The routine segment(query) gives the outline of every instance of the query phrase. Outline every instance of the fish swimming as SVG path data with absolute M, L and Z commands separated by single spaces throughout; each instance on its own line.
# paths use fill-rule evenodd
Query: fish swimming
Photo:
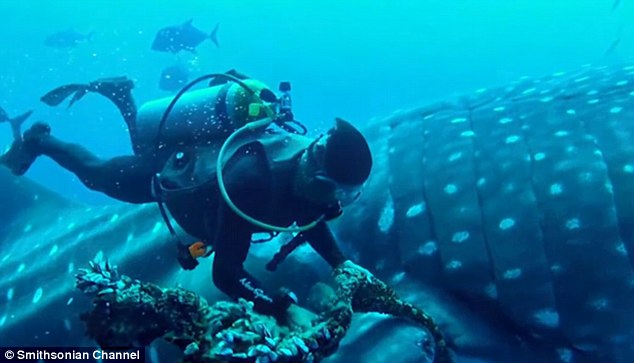
M 177 64 L 165 68 L 161 73 L 159 81 L 159 88 L 166 91 L 177 91 L 183 88 L 187 84 L 189 77 L 189 73 L 185 67 L 181 64 Z
M 69 30 L 62 31 L 49 35 L 44 41 L 44 45 L 55 48 L 64 49 L 68 49 L 77 47 L 80 43 L 87 42 L 91 41 L 94 33 L 92 32 L 85 34 L 80 33 L 73 29 L 67 29 Z
M 209 39 L 219 48 L 217 35 L 219 23 L 215 26 L 211 33 L 207 34 L 192 25 L 193 19 L 191 19 L 180 25 L 176 25 L 163 28 L 158 31 L 151 46 L 152 50 L 161 52 L 176 53 L 185 50 L 196 54 L 196 49 L 204 40 Z
M 621 2 L 621 0 L 614 0 L 614 1 L 611 8 L 611 12 L 613 12 L 620 6 Z
M 458 353 L 471 361 L 506 362 L 616 363 L 633 361 L 634 291 L 634 207 L 631 202 L 634 184 L 634 63 L 615 67 L 587 67 L 575 72 L 558 72 L 544 78 L 528 79 L 501 88 L 480 90 L 460 98 L 407 111 L 369 122 L 363 131 L 373 150 L 375 166 L 362 196 L 332 225 L 339 240 L 353 259 L 396 288 L 404 299 L 421 305 L 438 323 Z M 174 260 L 173 245 L 159 214 L 153 206 L 114 205 L 103 209 L 64 204 L 41 188 L 23 184 L 2 169 L 0 179 L 10 227 L 0 231 L 0 291 L 11 301 L 0 308 L 0 342 L 60 346 L 64 341 L 85 342 L 80 329 L 64 330 L 64 318 L 77 325 L 77 311 L 88 310 L 90 303 L 73 291 L 71 274 L 94 257 L 107 258 L 119 265 L 120 271 L 135 278 L 171 285 L 178 283 L 209 298 L 220 296 L 208 283 L 206 274 L 184 274 Z M 345 346 L 329 362 L 346 362 L 371 350 L 388 353 L 396 332 L 379 323 L 350 331 L 351 346 Z M 266 283 L 290 284 L 299 294 L 327 273 L 298 249 Z M 293 261 L 301 261 L 302 279 L 293 279 Z M 22 248 L 38 241 L 32 250 Z

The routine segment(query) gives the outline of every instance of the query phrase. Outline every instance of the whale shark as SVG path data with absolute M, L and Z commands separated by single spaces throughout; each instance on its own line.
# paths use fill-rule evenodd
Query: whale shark
M 0 340 L 5 347 L 94 346 L 94 342 L 85 337 L 80 315 L 91 309 L 91 301 L 74 288 L 74 275 L 90 261 L 107 260 L 118 265 L 119 270 L 134 278 L 150 281 L 162 286 L 178 286 L 198 293 L 209 301 L 227 299 L 211 283 L 211 259 L 203 260 L 195 271 L 182 271 L 175 258 L 175 246 L 158 210 L 152 205 L 128 205 L 121 203 L 96 207 L 70 201 L 23 177 L 17 178 L 0 169 L 0 185 L 3 189 L 3 216 L 10 226 L 1 230 L 0 248 Z M 447 332 L 456 334 L 465 350 L 490 348 L 491 355 L 477 352 L 476 357 L 496 358 L 500 363 L 522 348 L 514 336 L 495 328 L 460 302 L 455 301 L 441 291 L 425 288 L 415 280 L 405 279 L 392 284 L 403 298 L 431 312 Z M 357 316 L 339 350 L 324 362 L 335 363 L 354 361 L 362 350 L 369 362 L 393 362 L 396 354 L 405 362 L 424 362 L 427 356 L 417 345 L 424 336 L 424 332 L 407 322 L 377 314 Z M 264 265 L 286 240 L 280 238 L 268 244 L 255 245 L 247 261 L 247 269 L 260 277 L 267 285 L 291 287 L 300 297 L 309 295 L 308 287 L 329 277 L 329 267 L 308 246 L 300 247 L 280 265 L 276 273 L 266 272 Z M 171 362 L 179 353 L 166 344 L 158 342 L 150 347 L 147 356 L 150 362 Z
M 542 78 L 525 78 L 504 87 L 478 90 L 472 94 L 412 110 L 396 112 L 389 117 L 375 120 L 366 128 L 377 163 L 363 199 L 349 208 L 340 236 L 358 255 L 359 263 L 399 278 L 406 276 L 440 288 L 473 307 L 483 316 L 499 317 L 521 336 L 550 344 L 556 353 L 553 361 L 628 361 L 632 360 L 633 294 L 634 209 L 631 200 L 634 183 L 634 64 L 609 67 L 586 67 L 570 72 L 558 72 Z
M 558 72 L 542 78 L 525 78 L 506 86 L 480 90 L 458 98 L 374 119 L 362 127 L 376 159 L 374 169 L 361 197 L 331 226 L 350 258 L 390 284 L 406 300 L 424 309 L 438 322 L 459 362 L 626 362 L 632 360 L 633 292 L 634 207 L 629 200 L 634 183 L 634 147 L 630 141 L 634 126 L 634 63 L 612 67 L 587 67 L 571 72 Z M 17 178 L 0 169 L 0 181 L 3 223 L 0 229 L 0 339 L 3 346 L 78 346 L 95 344 L 85 337 L 79 317 L 91 304 L 73 285 L 73 275 L 91 260 L 109 260 L 128 276 L 165 286 L 179 286 L 194 291 L 210 301 L 226 298 L 211 283 L 211 258 L 205 260 L 193 271 L 180 270 L 171 237 L 155 205 L 128 205 L 120 203 L 96 207 L 69 200 L 23 177 Z M 345 340 L 327 362 L 423 362 L 426 357 L 419 347 L 419 332 L 405 322 L 371 314 L 357 316 Z M 311 286 L 329 276 L 327 266 L 307 247 L 300 247 L 272 274 L 263 267 L 284 240 L 284 234 L 270 243 L 255 246 L 245 267 L 273 287 L 283 285 L 294 289 L 303 300 Z M 158 342 L 148 349 L 151 362 L 167 361 L 176 353 Z

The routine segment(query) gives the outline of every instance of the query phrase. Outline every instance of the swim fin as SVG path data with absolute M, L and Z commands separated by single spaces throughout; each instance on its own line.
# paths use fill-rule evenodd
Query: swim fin
M 130 130 L 134 130 L 137 111 L 131 91 L 134 87 L 134 83 L 126 77 L 115 77 L 99 79 L 88 84 L 71 84 L 58 87 L 47 93 L 40 100 L 50 106 L 57 106 L 72 94 L 74 96 L 69 103 L 68 108 L 89 92 L 97 93 L 109 99 L 119 110 Z
M 34 111 L 30 110 L 14 118 L 9 120 L 12 130 L 14 138 L 14 140 L 21 140 L 21 127 L 26 120 L 30 117 L 33 112 Z
M 40 98 L 41 101 L 50 106 L 57 106 L 72 94 L 75 94 L 71 102 L 68 107 L 70 107 L 73 103 L 77 101 L 87 93 L 88 85 L 78 84 L 70 84 L 68 85 L 61 86 L 50 91 Z
M 21 134 L 21 127 L 24 122 L 28 119 L 33 112 L 32 110 L 26 112 L 14 118 L 10 118 L 4 109 L 0 108 L 0 122 L 8 122 L 11 127 L 14 139 L 17 142 L 21 142 L 22 139 Z
M 121 77 L 116 77 L 99 79 L 89 84 L 89 91 L 98 93 L 112 101 L 119 110 L 130 130 L 134 129 L 137 112 L 136 106 L 131 91 L 134 87 L 133 81 L 123 76 Z

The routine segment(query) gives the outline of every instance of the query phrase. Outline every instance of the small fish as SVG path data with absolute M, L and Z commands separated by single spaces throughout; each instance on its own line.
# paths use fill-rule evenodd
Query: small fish
M 74 48 L 81 43 L 91 41 L 94 33 L 92 32 L 85 34 L 80 33 L 72 29 L 67 29 L 69 30 L 62 31 L 49 35 L 44 41 L 44 45 L 55 48 L 62 49 L 67 49 Z
M 621 37 L 618 37 L 610 44 L 604 52 L 603 57 L 607 56 L 614 52 L 616 48 L 617 48 L 621 41 Z
M 196 49 L 204 40 L 209 39 L 218 47 L 217 33 L 219 26 L 219 22 L 209 34 L 205 33 L 192 25 L 193 18 L 186 22 L 180 25 L 171 26 L 160 29 L 155 36 L 151 49 L 155 51 L 173 53 L 177 53 L 183 50 L 196 53 Z
M 189 73 L 185 67 L 179 64 L 178 64 L 167 67 L 161 73 L 159 81 L 159 88 L 165 91 L 177 91 L 183 88 L 187 84 L 189 77 Z
M 613 12 L 620 6 L 621 2 L 621 0 L 614 0 L 611 10 L 611 12 Z
M 21 128 L 22 124 L 26 121 L 33 111 L 28 111 L 14 118 L 10 118 L 5 110 L 0 107 L 0 123 L 4 122 L 8 122 L 10 125 L 12 130 L 13 136 L 15 141 L 21 141 Z

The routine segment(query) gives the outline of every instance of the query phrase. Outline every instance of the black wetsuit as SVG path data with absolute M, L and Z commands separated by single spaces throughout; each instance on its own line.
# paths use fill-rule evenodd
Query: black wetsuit
M 217 183 L 212 180 L 205 189 L 196 191 L 195 202 L 185 197 L 179 204 L 178 200 L 168 203 L 172 215 L 187 232 L 214 246 L 213 281 L 219 289 L 234 299 L 244 298 L 255 303 L 255 308 L 260 312 L 277 316 L 283 313 L 288 305 L 274 294 L 265 293 L 256 279 L 242 268 L 250 246 L 252 234 L 262 231 L 233 212 L 220 196 Z M 310 223 L 325 213 L 324 208 L 296 197 L 292 189 L 296 160 L 280 163 L 271 169 L 263 151 L 253 146 L 240 149 L 225 165 L 223 179 L 234 204 L 247 214 L 259 220 L 276 225 L 287 226 L 297 221 L 298 225 Z M 118 200 L 133 203 L 147 203 L 155 201 L 150 184 L 154 173 L 154 159 L 148 156 L 140 155 L 118 157 L 102 161 L 79 145 L 66 143 L 47 135 L 38 142 L 38 152 L 48 156 L 66 169 L 74 173 L 90 189 L 102 192 Z M 303 233 L 310 245 L 333 267 L 345 261 L 332 233 L 325 222 L 320 222 L 315 228 Z

